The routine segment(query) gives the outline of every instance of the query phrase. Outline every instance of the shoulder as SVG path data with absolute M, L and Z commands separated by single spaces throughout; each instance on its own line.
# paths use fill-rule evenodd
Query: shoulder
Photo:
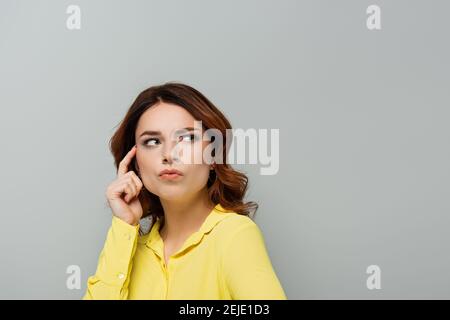
M 232 213 L 224 219 L 216 226 L 215 231 L 216 236 L 219 241 L 221 249 L 225 250 L 229 247 L 234 247 L 238 246 L 243 245 L 243 242 L 250 243 L 260 243 L 264 242 L 261 230 L 257 224 L 253 219 L 248 216 L 235 213 Z
M 234 233 L 242 228 L 249 227 L 247 226 L 257 227 L 257 225 L 253 220 L 253 219 L 248 216 L 236 213 L 232 213 L 228 214 L 226 218 L 225 218 L 216 226 L 217 232 L 220 232 L 222 234 L 227 234 L 229 235 Z

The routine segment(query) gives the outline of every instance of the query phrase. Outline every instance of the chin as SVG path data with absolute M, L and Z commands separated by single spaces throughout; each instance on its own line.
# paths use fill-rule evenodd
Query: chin
M 175 188 L 166 187 L 165 190 L 159 190 L 158 195 L 161 198 L 165 200 L 172 201 L 179 200 L 184 199 L 187 193 L 185 190 L 180 190 L 179 188 L 173 187 Z

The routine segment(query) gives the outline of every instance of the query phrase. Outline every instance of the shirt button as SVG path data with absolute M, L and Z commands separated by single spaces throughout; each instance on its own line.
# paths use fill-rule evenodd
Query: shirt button
M 120 279 L 122 279 L 126 276 L 122 273 L 120 273 L 116 276 Z

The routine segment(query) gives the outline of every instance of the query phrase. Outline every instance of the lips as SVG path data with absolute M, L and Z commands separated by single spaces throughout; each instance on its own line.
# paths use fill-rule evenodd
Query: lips
M 175 169 L 164 169 L 166 170 L 162 170 L 159 174 L 160 176 L 165 175 L 180 175 L 181 177 L 182 173 L 181 172 Z
M 160 178 L 166 180 L 175 180 L 179 178 L 183 175 L 180 171 L 173 169 L 166 169 L 162 171 L 161 171 L 159 175 Z

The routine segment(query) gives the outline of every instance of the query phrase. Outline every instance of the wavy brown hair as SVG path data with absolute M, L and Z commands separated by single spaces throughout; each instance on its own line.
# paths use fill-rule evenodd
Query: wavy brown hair
M 207 184 L 209 198 L 215 205 L 219 204 L 226 210 L 249 216 L 253 218 L 259 205 L 253 201 L 244 202 L 244 197 L 248 187 L 248 179 L 246 175 L 233 169 L 227 162 L 228 147 L 226 130 L 232 128 L 230 123 L 221 111 L 201 93 L 189 85 L 177 82 L 168 82 L 164 84 L 153 86 L 141 92 L 134 101 L 116 130 L 110 140 L 110 150 L 114 158 L 116 168 L 118 169 L 120 162 L 135 143 L 135 133 L 138 121 L 142 114 L 148 109 L 159 102 L 171 103 L 184 108 L 197 120 L 202 121 L 204 130 L 212 128 L 219 130 L 223 138 L 223 144 L 216 149 L 223 154 L 222 163 L 214 163 L 214 170 L 210 170 L 210 174 Z M 143 217 L 152 216 L 153 220 L 164 217 L 164 212 L 159 197 L 143 187 L 138 197 L 143 208 Z M 137 172 L 134 157 L 129 169 Z

